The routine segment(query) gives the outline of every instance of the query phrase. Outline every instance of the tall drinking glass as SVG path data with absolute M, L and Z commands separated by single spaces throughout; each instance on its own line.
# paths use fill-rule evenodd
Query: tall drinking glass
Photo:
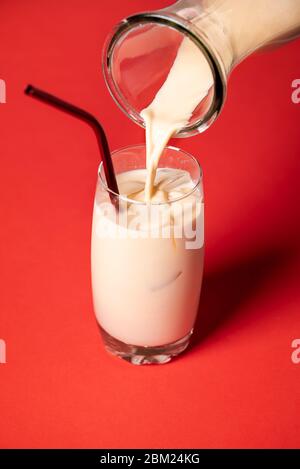
M 94 308 L 106 349 L 110 352 L 134 364 L 165 363 L 183 351 L 188 346 L 196 318 L 202 282 L 204 247 L 204 209 L 202 179 L 202 171 L 196 159 L 187 153 L 174 147 L 167 147 L 160 160 L 156 178 L 156 193 L 150 203 L 146 203 L 141 195 L 145 176 L 146 152 L 144 144 L 116 150 L 112 156 L 121 196 L 108 190 L 102 164 L 100 164 L 94 204 L 91 256 L 93 300 Z

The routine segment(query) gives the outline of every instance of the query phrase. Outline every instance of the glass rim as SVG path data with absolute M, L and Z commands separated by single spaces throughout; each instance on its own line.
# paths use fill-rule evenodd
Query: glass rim
M 155 12 L 146 12 L 130 16 L 119 23 L 109 35 L 106 40 L 104 45 L 102 59 L 102 69 L 106 85 L 113 99 L 121 111 L 128 117 L 141 127 L 145 128 L 145 124 L 139 112 L 134 109 L 124 97 L 112 76 L 111 63 L 115 47 L 122 36 L 127 34 L 135 26 L 150 23 L 167 26 L 177 30 L 182 34 L 188 37 L 201 51 L 205 57 L 210 67 L 214 80 L 214 95 L 210 106 L 203 119 L 199 120 L 192 124 L 188 124 L 179 130 L 174 134 L 174 138 L 180 138 L 199 134 L 208 128 L 211 124 L 219 115 L 223 107 L 226 96 L 226 81 L 217 56 L 217 52 L 211 48 L 199 30 L 195 30 L 195 26 L 183 18 L 164 12 L 165 13 Z
M 129 198 L 124 195 L 116 193 L 108 187 L 106 182 L 105 177 L 103 170 L 103 162 L 100 163 L 98 169 L 98 179 L 105 191 L 113 195 L 117 200 L 121 200 L 128 203 L 137 205 L 146 206 L 158 206 L 169 205 L 179 201 L 187 198 L 195 192 L 201 183 L 203 179 L 203 171 L 201 166 L 197 159 L 193 155 L 186 151 L 181 149 L 174 146 L 166 146 L 164 150 L 173 150 L 179 152 L 183 154 L 193 161 L 197 168 L 199 174 L 195 183 L 192 179 L 193 186 L 189 192 L 181 196 L 175 198 L 166 202 L 152 202 L 140 201 L 134 200 Z M 111 154 L 113 158 L 113 156 L 126 150 L 143 148 L 147 148 L 145 144 L 134 144 L 132 145 L 125 146 L 113 151 Z

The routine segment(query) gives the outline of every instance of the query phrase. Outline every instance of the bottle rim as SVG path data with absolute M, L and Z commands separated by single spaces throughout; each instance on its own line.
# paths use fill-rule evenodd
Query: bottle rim
M 173 137 L 177 138 L 190 136 L 199 134 L 205 130 L 213 123 L 220 113 L 223 107 L 225 101 L 227 88 L 226 77 L 217 53 L 211 47 L 198 29 L 190 22 L 170 13 L 152 12 L 145 12 L 128 17 L 117 24 L 107 38 L 104 45 L 102 59 L 102 69 L 106 85 L 112 97 L 120 109 L 132 120 L 140 126 L 145 128 L 145 124 L 143 119 L 122 94 L 113 77 L 112 70 L 112 66 L 114 50 L 120 39 L 131 31 L 135 27 L 142 24 L 153 23 L 170 27 L 178 31 L 188 37 L 200 48 L 210 67 L 214 81 L 214 94 L 212 101 L 208 110 L 202 119 L 187 125 L 178 131 Z

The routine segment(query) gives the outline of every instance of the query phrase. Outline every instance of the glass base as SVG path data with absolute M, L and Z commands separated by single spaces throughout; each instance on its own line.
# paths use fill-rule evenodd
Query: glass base
M 174 357 L 183 352 L 189 344 L 189 341 L 193 331 L 192 331 L 184 337 L 172 343 L 161 346 L 138 346 L 127 344 L 116 339 L 109 334 L 100 326 L 99 326 L 106 350 L 110 353 L 135 365 L 152 364 L 163 364 L 169 362 Z

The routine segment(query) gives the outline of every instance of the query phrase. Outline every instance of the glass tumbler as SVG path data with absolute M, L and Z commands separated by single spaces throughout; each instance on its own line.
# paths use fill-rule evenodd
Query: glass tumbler
M 144 144 L 116 150 L 112 155 L 114 167 L 122 196 L 108 190 L 102 164 L 100 164 L 94 204 L 91 253 L 92 285 L 94 309 L 106 349 L 113 354 L 135 364 L 166 363 L 187 348 L 192 333 L 197 313 L 202 281 L 204 248 L 204 209 L 202 179 L 202 171 L 196 159 L 189 154 L 174 147 L 167 147 L 160 160 L 156 180 L 171 175 L 166 180 L 169 200 L 156 202 L 155 196 L 151 203 L 129 198 L 126 189 L 133 182 L 142 186 L 140 175 L 146 171 L 146 152 Z M 181 193 L 176 190 L 181 180 L 189 180 L 188 189 Z

